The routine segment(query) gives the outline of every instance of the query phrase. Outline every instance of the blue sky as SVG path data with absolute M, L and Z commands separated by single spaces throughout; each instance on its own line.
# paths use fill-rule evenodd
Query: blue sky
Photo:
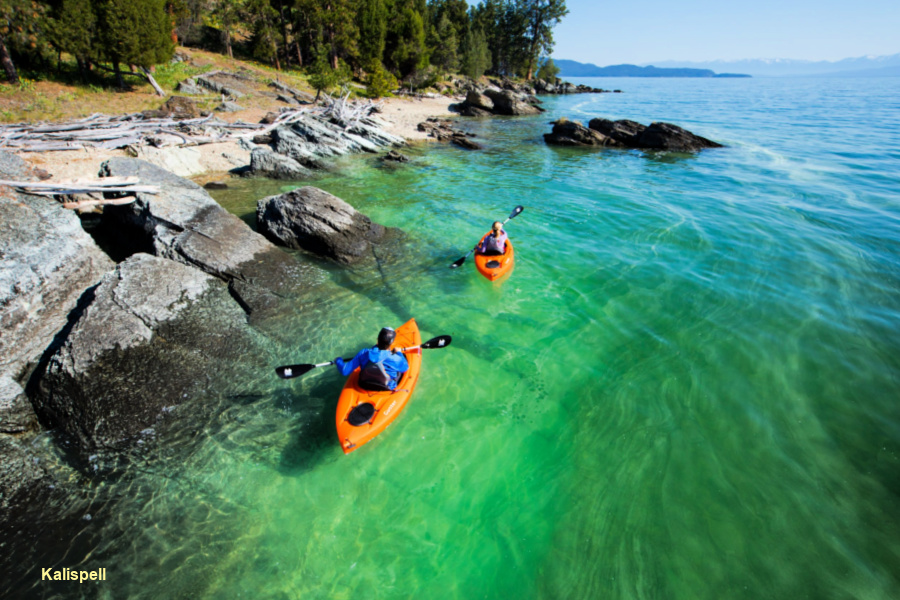
M 635 0 L 620 2 L 600 2 L 596 0 L 566 0 L 570 13 L 554 31 L 555 47 L 553 57 L 593 63 L 602 66 L 624 63 L 643 64 L 668 60 L 696 61 L 777 58 L 833 61 L 851 57 L 900 54 L 900 0 L 752 0 L 738 3 L 725 0 Z

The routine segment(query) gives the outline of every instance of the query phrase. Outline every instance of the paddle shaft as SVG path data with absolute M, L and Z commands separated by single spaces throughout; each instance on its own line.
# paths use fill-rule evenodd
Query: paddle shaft
M 286 379 L 300 376 L 314 369 L 335 364 L 335 360 L 322 363 L 314 364 L 308 364 L 288 365 L 275 368 L 278 376 Z M 445 347 L 451 343 L 452 337 L 448 335 L 442 335 L 431 339 L 419 345 L 403 348 L 395 349 L 401 353 L 404 353 L 419 349 L 428 349 Z M 353 358 L 345 358 L 344 361 L 349 362 Z

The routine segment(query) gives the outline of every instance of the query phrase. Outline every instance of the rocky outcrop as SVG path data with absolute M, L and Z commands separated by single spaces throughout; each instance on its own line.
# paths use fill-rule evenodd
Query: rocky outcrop
M 30 430 L 37 429 L 37 419 L 31 403 L 27 397 L 23 388 L 9 374 L 0 374 L 0 433 L 22 433 Z
M 531 103 L 527 96 L 510 90 L 500 90 L 486 89 L 484 93 L 493 103 L 494 107 L 492 112 L 495 114 L 517 116 L 539 114 L 545 110 Z
M 494 107 L 493 101 L 487 96 L 475 90 L 469 90 L 466 96 L 465 102 L 468 106 L 485 111 L 489 113 L 493 111 Z
M 83 229 L 76 214 L 50 198 L 22 194 L 8 187 L 0 186 L 0 329 L 0 521 L 6 521 L 8 510 L 28 501 L 34 491 L 46 486 L 47 475 L 27 442 L 39 425 L 33 406 L 24 389 L 36 367 L 61 330 L 65 329 L 70 314 L 77 311 L 79 299 L 115 265 Z M 41 174 L 15 155 L 0 152 L 0 179 L 22 181 L 39 181 Z
M 372 256 L 374 245 L 396 238 L 400 232 L 375 223 L 341 199 L 317 188 L 308 186 L 283 194 L 258 200 L 257 213 L 259 231 L 275 243 L 289 247 L 302 249 L 347 265 L 359 262 Z
M 251 153 L 250 171 L 253 175 L 267 178 L 297 181 L 303 180 L 311 177 L 314 173 L 289 156 L 278 153 L 268 147 L 259 147 L 253 149 Z
M 430 117 L 424 122 L 418 124 L 417 129 L 440 142 L 447 141 L 468 150 L 476 150 L 484 148 L 481 145 L 471 140 L 474 134 L 465 132 L 461 130 L 453 128 L 453 122 L 448 119 L 442 119 L 435 117 Z
M 451 109 L 464 116 L 472 116 L 476 117 L 498 115 L 506 115 L 511 116 L 539 114 L 545 110 L 539 106 L 540 102 L 533 94 L 532 88 L 525 88 L 526 92 L 515 89 L 506 89 L 474 87 L 468 90 L 465 100 L 461 103 L 452 105 Z
M 135 203 L 122 206 L 106 206 L 103 217 L 104 228 L 111 234 L 118 234 L 119 244 L 131 244 L 130 252 L 140 251 L 195 267 L 228 283 L 231 291 L 247 311 L 255 318 L 282 305 L 281 298 L 290 297 L 302 284 L 298 275 L 296 261 L 255 232 L 245 223 L 219 206 L 202 187 L 153 165 L 136 159 L 114 158 L 103 164 L 100 176 L 137 176 L 143 184 L 159 186 L 159 194 L 137 193 Z
M 84 230 L 76 214 L 50 198 L 17 193 L 10 188 L 0 186 L 0 336 L 0 373 L 22 383 L 56 335 L 63 327 L 85 290 L 97 283 L 105 273 L 114 267 L 114 263 Z M 34 181 L 38 179 L 33 170 L 19 157 L 0 152 L 0 179 Z
M 614 140 L 595 131 L 584 126 L 580 122 L 561 119 L 553 123 L 553 128 L 551 133 L 544 134 L 545 142 L 552 145 L 567 146 L 616 146 L 620 145 Z
M 599 146 L 608 146 L 639 149 L 681 152 L 696 152 L 702 149 L 723 147 L 721 144 L 694 134 L 678 126 L 661 122 L 655 122 L 648 126 L 629 120 L 612 121 L 604 119 L 594 119 L 590 121 L 588 129 L 576 122 L 561 119 L 553 123 L 553 132 L 544 135 L 546 143 L 554 145 Z
M 694 134 L 678 126 L 661 122 L 654 122 L 642 133 L 638 141 L 639 147 L 643 148 L 679 152 L 696 152 L 702 149 L 723 147 L 721 144 Z
M 387 147 L 400 147 L 406 145 L 404 140 L 385 131 L 381 122 L 369 116 L 344 123 L 320 114 L 303 114 L 289 124 L 277 127 L 265 136 L 259 136 L 253 140 L 259 145 L 254 150 L 260 149 L 256 162 L 251 164 L 247 175 L 271 177 L 286 179 L 302 179 L 303 172 L 299 167 L 314 170 L 328 169 L 329 159 L 362 152 L 376 153 Z M 266 155 L 267 150 L 291 160 L 279 159 Z
M 628 120 L 623 120 L 613 121 L 605 119 L 596 118 L 589 121 L 589 128 L 598 132 L 611 139 L 618 145 L 625 147 L 639 147 L 641 134 L 645 131 L 647 127 L 634 121 Z
M 130 257 L 106 275 L 50 360 L 33 401 L 42 421 L 66 434 L 82 452 L 126 448 L 142 435 L 148 435 L 164 415 L 180 412 L 174 408 L 186 402 L 202 402 L 204 389 L 225 385 L 242 366 L 263 355 L 244 313 L 222 281 L 192 267 L 171 260 L 140 253 Z
M 253 92 L 253 80 L 249 76 L 239 73 L 235 73 L 223 71 L 216 71 L 193 78 L 196 84 L 210 91 L 235 98 L 240 98 Z

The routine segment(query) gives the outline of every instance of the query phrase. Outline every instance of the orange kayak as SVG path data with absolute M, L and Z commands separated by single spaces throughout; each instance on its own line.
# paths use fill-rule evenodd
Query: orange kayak
M 359 369 L 354 370 L 349 376 L 339 398 L 336 413 L 336 425 L 338 438 L 344 453 L 348 454 L 376 437 L 396 419 L 406 406 L 417 384 L 422 361 L 421 350 L 414 350 L 405 354 L 410 369 L 403 374 L 394 391 L 367 391 L 358 386 Z M 391 348 L 417 346 L 422 344 L 421 336 L 415 319 L 411 319 L 396 330 L 396 337 Z
M 494 282 L 512 271 L 514 264 L 514 251 L 512 243 L 507 238 L 506 245 L 506 252 L 502 255 L 485 255 L 478 253 L 475 254 L 475 262 L 477 270 L 485 277 Z M 490 232 L 488 232 L 479 243 L 480 245 Z

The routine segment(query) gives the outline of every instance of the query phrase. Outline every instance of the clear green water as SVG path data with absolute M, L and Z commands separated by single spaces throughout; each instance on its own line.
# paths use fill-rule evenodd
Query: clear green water
M 332 370 L 318 372 L 229 399 L 184 460 L 168 461 L 163 450 L 151 469 L 102 486 L 90 520 L 45 551 L 60 566 L 107 567 L 109 582 L 76 593 L 105 598 L 323 598 L 890 599 L 900 597 L 900 262 L 900 80 L 606 80 L 588 82 L 626 93 L 550 99 L 544 116 L 468 123 L 487 147 L 479 153 L 438 146 L 411 151 L 417 162 L 395 170 L 375 169 L 370 158 L 356 158 L 317 185 L 342 197 L 374 220 L 408 232 L 408 260 L 385 264 L 379 272 L 349 273 L 320 263 L 325 281 L 271 341 L 271 365 L 328 360 L 368 344 L 379 328 L 417 318 L 425 336 L 452 334 L 451 348 L 426 352 L 421 380 L 409 408 L 381 437 L 345 458 L 334 438 L 334 407 L 343 380 Z M 594 116 L 671 121 L 730 146 L 692 156 L 548 148 L 542 140 L 548 121 L 563 115 L 586 122 Z M 479 277 L 470 258 L 459 271 L 446 268 L 518 203 L 527 209 L 506 227 L 518 251 L 515 271 L 502 285 Z M 243 182 L 216 198 L 252 223 L 256 198 L 278 192 L 283 183 Z M 18 580 L 28 594 L 73 593 L 73 587 L 44 588 L 37 571 Z

